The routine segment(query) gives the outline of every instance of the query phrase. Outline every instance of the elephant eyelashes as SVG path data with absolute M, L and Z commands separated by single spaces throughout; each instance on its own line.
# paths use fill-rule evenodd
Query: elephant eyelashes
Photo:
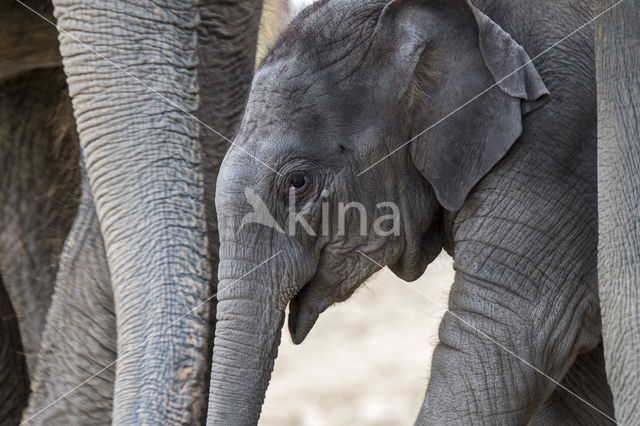
M 289 186 L 289 194 L 294 193 L 306 188 L 308 180 L 304 175 L 300 174 L 294 174 L 290 177 Z

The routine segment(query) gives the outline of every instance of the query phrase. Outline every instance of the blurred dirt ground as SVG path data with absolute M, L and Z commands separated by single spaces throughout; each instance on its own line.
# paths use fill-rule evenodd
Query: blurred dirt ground
M 293 345 L 285 325 L 282 342 L 260 421 L 260 426 L 401 425 L 412 425 L 420 407 L 426 388 L 431 357 L 437 338 L 437 328 L 445 309 L 449 288 L 453 280 L 452 259 L 442 254 L 413 285 L 430 298 L 430 301 L 385 269 L 374 276 L 348 300 L 323 313 L 305 341 L 299 346 Z

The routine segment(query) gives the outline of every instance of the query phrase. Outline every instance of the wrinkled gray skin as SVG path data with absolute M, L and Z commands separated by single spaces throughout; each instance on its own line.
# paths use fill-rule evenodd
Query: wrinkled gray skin
M 10 299 L 3 305 L 0 314 L 5 319 L 15 315 L 14 327 L 19 324 L 20 330 L 11 331 L 21 338 L 21 345 L 9 347 L 9 343 L 18 344 L 17 340 L 0 337 L 4 349 L 0 361 L 0 424 L 16 424 L 26 403 L 29 390 L 29 377 L 33 378 L 36 361 L 47 312 L 54 289 L 57 265 L 65 237 L 71 226 L 78 203 L 80 176 L 78 166 L 79 151 L 65 79 L 58 54 L 55 28 L 14 2 L 3 2 L 0 8 L 0 119 L 0 278 Z M 32 6 L 46 16 L 52 17 L 52 6 L 42 2 L 31 2 Z M 14 357 L 25 358 L 28 371 L 12 367 Z M 26 375 L 20 380 L 11 379 L 11 374 Z M 55 64 L 57 58 L 58 67 L 48 67 Z
M 217 321 L 207 424 L 248 425 L 257 423 L 279 343 L 285 308 L 289 305 L 289 329 L 294 343 L 301 343 L 323 310 L 347 298 L 371 275 L 386 264 L 404 280 L 416 280 L 443 248 L 454 257 L 456 274 L 431 367 L 430 381 L 417 424 L 606 424 L 613 411 L 603 363 L 596 266 L 597 226 L 596 187 L 596 92 L 592 30 L 588 27 L 530 65 L 525 50 L 532 58 L 592 17 L 591 5 L 566 1 L 477 1 L 475 14 L 465 1 L 425 1 L 367 2 L 335 0 L 312 5 L 295 21 L 256 73 L 244 118 L 236 142 L 222 162 L 216 196 L 221 239 Z M 293 174 L 304 174 L 308 183 L 295 193 L 296 205 L 318 236 L 309 236 L 299 225 L 295 237 L 258 224 L 241 225 L 242 218 L 252 210 L 244 195 L 248 187 L 262 198 L 282 228 L 286 229 L 288 195 Z M 379 236 L 371 231 L 376 202 L 396 202 L 402 215 L 400 236 Z M 359 201 L 368 208 L 369 221 L 366 237 L 358 236 L 359 221 L 354 213 L 347 217 L 346 236 L 336 235 L 337 202 Z M 478 329 L 597 408 L 593 409 L 482 335 Z M 490 90 L 403 148 L 395 149 L 490 86 Z M 330 204 L 330 234 L 320 236 L 322 201 Z M 363 170 L 393 151 L 392 155 L 361 175 Z M 244 150 L 268 164 L 276 173 L 246 154 Z
M 25 359 L 22 353 L 22 345 L 16 316 L 3 283 L 0 276 L 0 311 L 2 315 L 0 319 L 0 358 L 1 362 L 0 367 L 1 380 L 0 389 L 0 424 L 18 424 L 20 417 L 20 409 L 27 403 L 29 382 Z
M 215 292 L 216 279 L 208 271 L 217 268 L 217 226 L 213 198 L 217 171 L 228 142 L 161 98 L 92 53 L 76 55 L 73 49 L 85 49 L 63 35 L 62 56 L 74 52 L 66 63 L 81 142 L 88 165 L 80 192 L 79 147 L 58 48 L 56 29 L 18 4 L 3 5 L 1 30 L 6 32 L 2 49 L 2 115 L 0 146 L 3 153 L 1 243 L 2 273 L 14 307 L 0 291 L 3 321 L 0 372 L 7 377 L 0 381 L 1 422 L 17 423 L 29 390 L 13 312 L 15 307 L 30 363 L 29 373 L 33 380 L 29 407 L 23 418 L 37 424 L 102 424 L 110 421 L 130 423 L 196 423 L 204 420 L 215 311 L 207 302 L 166 331 L 169 325 Z M 72 2 L 57 3 L 59 26 L 84 42 L 223 135 L 232 136 L 241 118 L 253 69 L 261 1 L 231 3 L 215 1 L 153 8 L 132 2 L 125 8 L 102 3 L 70 10 Z M 105 366 L 109 367 L 46 411 L 39 412 Z M 41 1 L 27 3 L 49 19 L 53 19 L 51 4 Z M 124 24 L 128 32 L 101 39 Z M 117 381 L 113 363 L 117 352 L 121 354 Z M 111 282 L 110 265 L 120 274 Z M 75 13 L 84 24 L 68 21 Z M 119 12 L 104 17 L 107 7 Z M 92 116 L 94 109 L 103 107 L 101 115 Z M 15 247 L 33 240 L 23 251 Z M 202 181 L 211 189 L 202 194 Z M 179 13 L 172 17 L 163 13 L 172 10 Z
M 67 95 L 64 74 L 60 68 L 33 71 L 2 83 L 3 109 L 13 115 L 2 122 L 9 131 L 0 137 L 3 155 L 8 167 L 3 170 L 1 195 L 3 212 L 0 216 L 2 243 L 0 250 L 3 259 L 1 273 L 17 316 L 30 378 L 34 376 L 46 317 L 56 280 L 56 271 L 64 240 L 76 212 L 79 190 L 77 157 L 79 149 L 71 115 L 70 101 Z M 0 392 L 14 393 L 16 388 L 3 380 L 0 384 Z M 11 410 L 18 415 L 25 403 L 21 403 Z M 28 394 L 29 384 L 27 380 L 24 392 Z M 91 318 L 92 312 L 87 309 L 86 313 Z
M 640 409 L 640 289 L 640 144 L 639 138 L 640 80 L 638 73 L 640 66 L 640 55 L 638 51 L 640 6 L 637 2 L 623 2 L 597 20 L 596 41 L 596 59 L 598 94 L 598 204 L 600 237 L 599 244 L 599 291 L 602 313 L 603 338 L 608 377 L 612 390 L 617 420 L 624 425 L 638 424 Z M 595 12 L 602 12 L 614 5 L 613 1 L 599 0 Z
M 82 176 L 81 197 L 77 214 L 60 256 L 55 288 L 38 357 L 28 407 L 22 419 L 38 424 L 64 423 L 69 424 L 103 424 L 111 419 L 115 365 L 110 365 L 116 358 L 116 328 L 109 268 L 93 200 L 90 193 L 89 183 L 85 171 Z M 71 395 L 50 406 L 56 400 L 83 381 L 91 378 L 84 385 Z

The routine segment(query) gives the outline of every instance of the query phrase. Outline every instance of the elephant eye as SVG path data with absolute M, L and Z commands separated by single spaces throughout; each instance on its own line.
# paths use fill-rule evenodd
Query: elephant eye
M 307 186 L 308 180 L 304 175 L 296 173 L 291 176 L 289 182 L 289 193 L 294 193 L 299 191 Z

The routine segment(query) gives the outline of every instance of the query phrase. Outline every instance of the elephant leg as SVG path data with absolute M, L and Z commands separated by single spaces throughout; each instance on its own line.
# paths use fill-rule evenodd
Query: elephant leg
M 12 79 L 0 82 L 0 271 L 17 316 L 30 375 L 33 375 L 34 364 L 54 286 L 58 258 L 76 212 L 80 185 L 78 163 L 79 150 L 64 73 L 61 67 L 32 70 Z
M 17 320 L 12 306 L 0 275 L 0 425 L 18 424 L 22 411 L 27 403 L 29 384 L 25 360 L 23 355 Z
M 599 292 L 601 304 L 604 348 L 608 378 L 614 398 L 616 415 L 621 424 L 638 424 L 640 416 L 640 184 L 640 82 L 638 75 L 640 56 L 638 51 L 640 8 L 639 2 L 615 2 L 611 0 L 599 0 L 595 2 L 595 13 L 605 13 L 596 21 L 595 50 L 598 98 L 598 204 L 600 237 L 598 251 Z
M 589 352 L 578 355 L 576 360 L 561 381 L 562 386 L 577 394 L 594 406 L 598 407 L 607 413 L 613 413 L 613 398 L 606 377 L 602 343 L 597 348 Z M 593 410 L 585 409 L 585 404 L 564 389 L 557 387 L 551 396 L 532 420 L 531 425 L 555 425 L 559 424 L 580 426 L 587 425 L 601 425 L 606 423 L 602 416 Z
M 111 422 L 116 352 L 116 327 L 109 270 L 106 255 L 93 200 L 87 179 L 83 176 L 82 195 L 77 217 L 65 242 L 60 261 L 55 290 L 44 333 L 28 409 L 24 416 L 25 420 L 33 418 L 34 424 L 105 424 Z M 82 386 L 67 396 L 66 394 L 82 382 Z
M 516 295 L 513 289 L 501 289 L 493 282 L 466 275 L 458 270 L 450 295 L 449 308 L 440 326 L 439 342 L 434 351 L 429 384 L 421 412 L 416 423 L 420 425 L 445 424 L 527 424 L 554 391 L 556 383 L 550 379 L 561 381 L 579 353 L 589 350 L 597 344 L 597 336 L 590 336 L 589 329 L 597 326 L 587 325 L 587 330 L 581 330 L 575 326 L 596 321 L 581 309 L 592 310 L 581 296 L 572 303 L 560 302 L 567 305 L 567 312 L 561 312 L 558 304 L 543 318 L 537 316 L 536 307 L 548 305 L 547 301 L 536 301 Z M 576 325 L 568 322 L 574 315 L 580 317 Z M 590 406 L 584 405 L 582 410 L 592 410 Z M 582 397 L 583 390 L 575 392 Z
M 449 309 L 440 326 L 439 335 L 440 341 L 434 352 L 429 385 L 419 420 L 419 424 L 527 424 L 556 389 L 578 357 L 595 349 L 600 344 L 601 332 L 597 282 L 597 214 L 595 186 L 595 155 L 593 129 L 583 127 L 584 148 L 579 151 L 571 149 L 573 143 L 553 144 L 533 132 L 519 141 L 505 159 L 477 185 L 464 208 L 455 217 L 453 227 L 455 280 L 449 297 Z M 601 423 L 609 422 L 613 414 L 608 403 L 602 406 L 576 400 Z M 574 390 L 580 397 L 591 390 L 580 388 Z M 562 158 L 552 163 L 547 158 Z

